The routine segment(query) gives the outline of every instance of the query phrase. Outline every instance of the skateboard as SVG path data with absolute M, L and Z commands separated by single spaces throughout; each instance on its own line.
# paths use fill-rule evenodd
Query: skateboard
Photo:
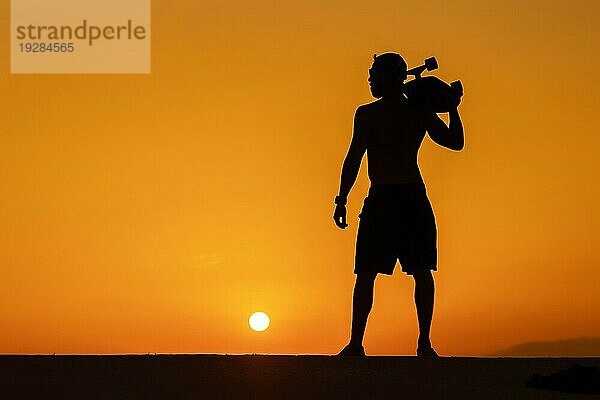
M 408 70 L 406 75 L 411 75 L 415 78 L 404 84 L 403 92 L 411 103 L 428 110 L 438 113 L 444 113 L 450 111 L 455 105 L 463 94 L 463 86 L 459 79 L 449 84 L 434 76 L 421 77 L 421 74 L 426 71 L 432 71 L 438 68 L 438 63 L 434 56 L 425 60 L 424 64 Z

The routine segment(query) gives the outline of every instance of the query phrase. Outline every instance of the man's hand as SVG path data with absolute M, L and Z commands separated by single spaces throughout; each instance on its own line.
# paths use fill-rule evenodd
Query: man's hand
M 454 98 L 450 101 L 452 110 L 453 109 L 457 109 L 461 102 L 463 94 L 464 94 L 463 90 L 462 85 L 459 85 L 456 89 L 455 95 Z
M 333 218 L 334 218 L 335 223 L 339 228 L 344 229 L 349 225 L 346 222 L 346 214 L 347 214 L 345 205 L 337 205 L 335 209 Z
M 462 99 L 462 92 L 461 94 L 454 97 L 450 103 L 451 103 L 451 110 L 456 110 L 460 104 Z

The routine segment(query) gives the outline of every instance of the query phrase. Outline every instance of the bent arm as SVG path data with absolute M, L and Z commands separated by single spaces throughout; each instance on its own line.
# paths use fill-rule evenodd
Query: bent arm
M 462 122 L 457 108 L 454 108 L 449 111 L 449 127 L 434 113 L 429 115 L 427 121 L 427 131 L 432 140 L 437 144 L 452 150 L 459 151 L 464 148 L 464 132 Z

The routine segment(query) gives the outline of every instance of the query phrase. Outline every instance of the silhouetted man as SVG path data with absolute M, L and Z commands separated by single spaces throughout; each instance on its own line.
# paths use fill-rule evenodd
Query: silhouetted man
M 359 215 L 360 221 L 357 236 L 354 271 L 356 275 L 353 297 L 351 340 L 339 354 L 364 356 L 363 339 L 369 313 L 372 307 L 374 283 L 378 273 L 392 275 L 398 258 L 404 273 L 414 276 L 415 284 L 414 297 L 418 316 L 419 332 L 417 355 L 421 357 L 438 357 L 430 342 L 430 330 L 434 301 L 434 281 L 431 271 L 437 270 L 436 222 L 417 163 L 417 154 L 426 131 L 434 142 L 444 147 L 458 151 L 464 147 L 463 127 L 457 108 L 460 102 L 458 95 L 449 115 L 449 127 L 436 114 L 410 104 L 403 93 L 403 83 L 407 76 L 407 66 L 401 55 L 394 53 L 385 53 L 375 57 L 372 66 L 369 70 L 369 82 L 372 95 L 379 100 L 358 107 L 355 113 L 353 137 L 343 165 L 339 195 L 335 199 L 334 219 L 337 226 L 343 229 L 347 227 L 346 218 L 346 206 L 347 197 L 356 179 L 363 155 L 367 151 L 369 179 L 372 183 Z

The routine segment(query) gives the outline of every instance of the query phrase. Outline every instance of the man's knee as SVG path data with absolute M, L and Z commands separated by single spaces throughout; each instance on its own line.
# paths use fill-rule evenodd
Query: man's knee
M 422 271 L 418 271 L 413 274 L 413 277 L 416 283 L 433 284 L 433 276 L 431 270 L 426 270 Z
M 361 272 L 363 273 L 358 273 L 356 279 L 356 285 L 373 285 L 377 275 L 377 273 L 369 272 Z

